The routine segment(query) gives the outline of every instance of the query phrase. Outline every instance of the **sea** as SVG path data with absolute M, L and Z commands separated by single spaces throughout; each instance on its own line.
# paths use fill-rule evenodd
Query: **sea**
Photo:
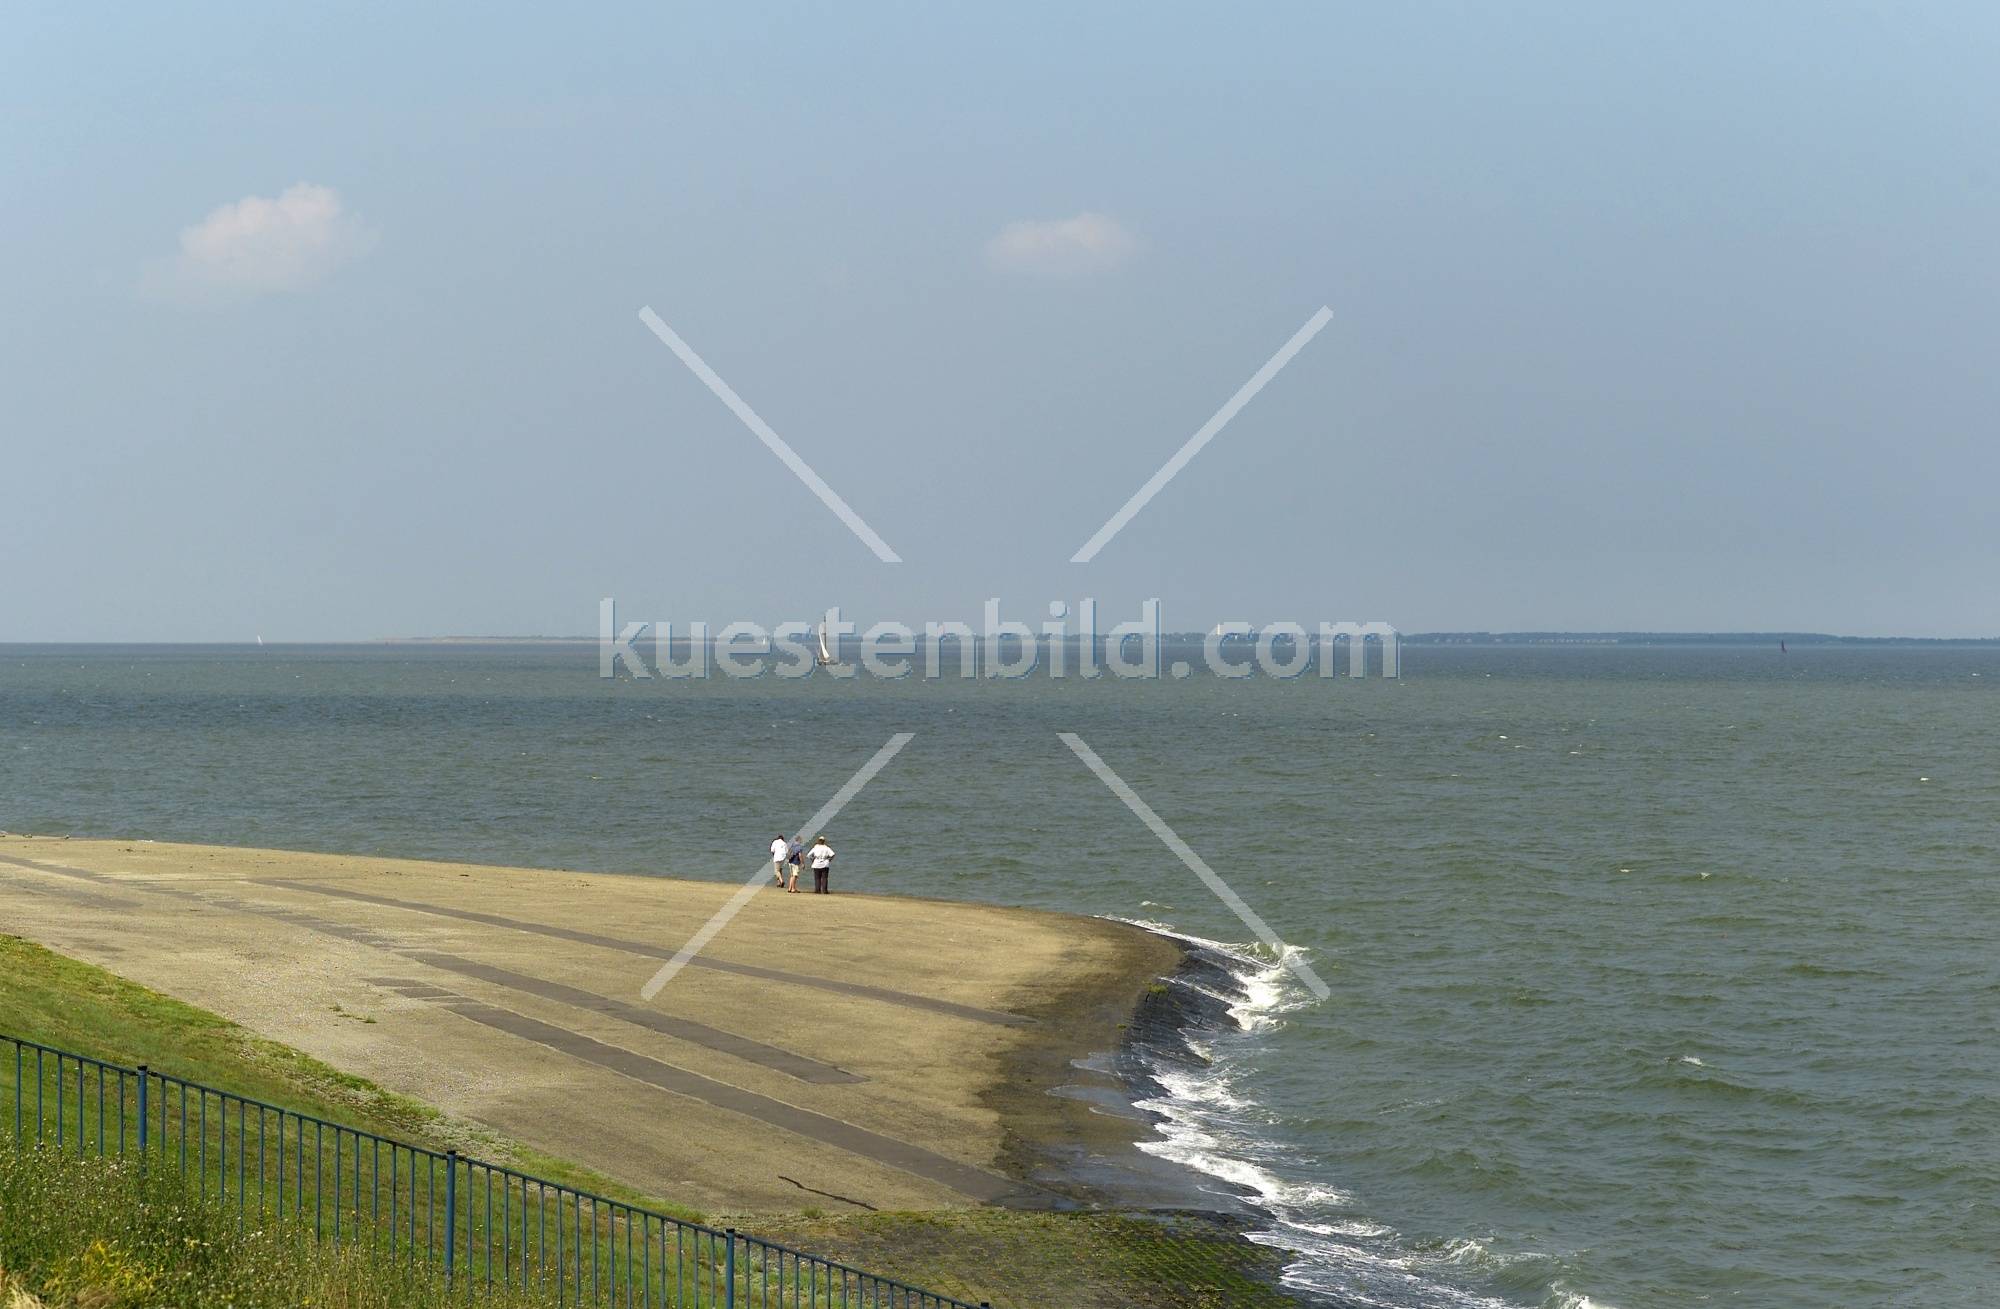
M 1193 1195 L 1249 1209 L 1253 1239 L 1288 1251 L 1285 1278 L 1305 1304 L 1419 1309 L 1664 1309 L 1678 1305 L 1991 1307 L 2000 1300 L 2000 648 L 1776 645 L 1408 646 L 1400 679 L 972 680 L 603 680 L 593 645 L 0 647 L 0 827 L 17 832 L 134 837 L 744 880 L 775 832 L 795 832 L 896 732 L 913 738 L 831 823 L 838 889 L 896 892 L 1114 916 L 1187 937 L 1219 967 L 1174 983 L 1204 990 L 1210 1016 L 1151 1064 L 1135 1095 L 1152 1120 L 1144 1150 L 1179 1167 Z M 1066 743 L 1073 733 L 1284 943 L 1268 947 Z M 884 935 L 884 952 L 946 948 Z

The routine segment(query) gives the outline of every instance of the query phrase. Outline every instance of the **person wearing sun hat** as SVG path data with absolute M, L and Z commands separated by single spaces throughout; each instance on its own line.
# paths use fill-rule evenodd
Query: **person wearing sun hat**
M 836 853 L 829 844 L 824 834 L 820 834 L 806 856 L 813 870 L 814 894 L 829 894 L 830 869 Z

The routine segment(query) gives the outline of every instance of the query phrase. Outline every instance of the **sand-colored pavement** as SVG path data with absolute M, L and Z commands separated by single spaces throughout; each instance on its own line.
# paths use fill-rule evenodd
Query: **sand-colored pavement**
M 1046 1201 L 1042 1188 L 1021 1179 L 1039 1152 L 1107 1149 L 1132 1128 L 1046 1091 L 1078 1078 L 1069 1061 L 1110 1047 L 1146 984 L 1176 962 L 1170 944 L 1119 924 L 1046 913 L 890 897 L 762 893 L 649 1003 L 639 988 L 732 893 L 734 884 L 125 841 L 0 837 L 0 929 L 106 968 L 553 1155 L 571 1159 L 646 1191 L 725 1213 L 826 1203 L 832 1195 L 886 1209 Z

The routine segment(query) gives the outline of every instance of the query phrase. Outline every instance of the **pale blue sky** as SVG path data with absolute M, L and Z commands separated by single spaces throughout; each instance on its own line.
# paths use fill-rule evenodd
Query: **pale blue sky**
M 1581 4 L 1126 8 L 596 9 L 490 7 L 11 11 L 0 59 L 0 411 L 5 417 L 0 640 L 323 638 L 591 630 L 601 595 L 640 617 L 776 620 L 839 602 L 861 618 L 966 615 L 994 593 L 1024 617 L 1049 597 L 1164 598 L 1170 628 L 1234 617 L 1375 619 L 1426 628 L 1812 629 L 1871 634 L 2000 634 L 1993 511 L 2000 334 L 1999 11 L 1987 5 Z M 642 303 L 670 321 L 909 560 L 881 566 L 640 326 Z M 1066 563 L 1077 546 L 1322 302 L 1333 323 L 1091 566 Z M 181 236 L 223 206 L 305 185 L 294 246 L 239 248 L 220 219 L 184 254 Z M 1096 214 L 1097 248 L 995 259 L 1003 228 Z

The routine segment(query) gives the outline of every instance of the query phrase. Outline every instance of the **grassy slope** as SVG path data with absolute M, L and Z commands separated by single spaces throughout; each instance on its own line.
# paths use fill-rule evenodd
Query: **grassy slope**
M 309 1225 L 294 1231 L 286 1224 L 240 1226 L 234 1212 L 182 1189 L 179 1178 L 164 1169 L 145 1174 L 128 1162 L 52 1151 L 0 1149 L 0 1303 L 14 1309 L 45 1304 L 50 1309 L 164 1309 L 168 1306 L 226 1306 L 230 1309 L 290 1309 L 307 1305 L 343 1309 L 439 1309 L 467 1301 L 463 1290 L 450 1291 L 431 1270 L 391 1258 L 383 1251 L 314 1243 Z M 497 1309 L 523 1309 L 543 1302 L 502 1291 L 481 1300 Z
M 1049 1214 L 986 1209 L 922 1214 L 825 1215 L 810 1208 L 797 1214 L 757 1216 L 737 1224 L 758 1235 L 948 1294 L 1005 1306 L 1046 1305 L 1074 1309 L 1261 1309 L 1294 1303 L 1268 1290 L 1268 1280 L 1282 1260 L 1275 1252 L 1248 1245 L 1207 1220 L 1095 1213 Z M 578 1187 L 697 1220 L 698 1216 L 560 1161 L 526 1150 L 257 1035 L 227 1020 L 18 938 L 0 935 L 0 1033 L 126 1065 L 137 1064 L 380 1134 L 436 1148 L 453 1147 Z M 8 1109 L 12 1090 L 11 1077 L 0 1079 L 0 1109 Z M 362 1268 L 344 1273 L 366 1287 L 377 1274 Z M 301 1277 L 327 1276 L 307 1259 Z M 277 1257 L 266 1251 L 244 1256 L 268 1261 Z M 353 1305 L 378 1303 L 362 1295 Z
M 1105 1212 L 1043 1213 L 989 1209 L 826 1216 L 814 1212 L 765 1218 L 747 1226 L 761 1236 L 967 1300 L 990 1298 L 996 1306 L 1044 1306 L 1063 1309 L 1296 1309 L 1297 1302 L 1271 1288 L 1285 1260 L 1279 1252 L 1243 1241 L 1211 1217 L 1199 1215 L 1135 1215 Z
M 0 1033 L 128 1066 L 145 1063 L 155 1070 L 419 1144 L 439 1145 L 447 1134 L 441 1116 L 421 1103 L 391 1094 L 279 1044 L 258 1037 L 234 1023 L 16 937 L 0 936 Z

